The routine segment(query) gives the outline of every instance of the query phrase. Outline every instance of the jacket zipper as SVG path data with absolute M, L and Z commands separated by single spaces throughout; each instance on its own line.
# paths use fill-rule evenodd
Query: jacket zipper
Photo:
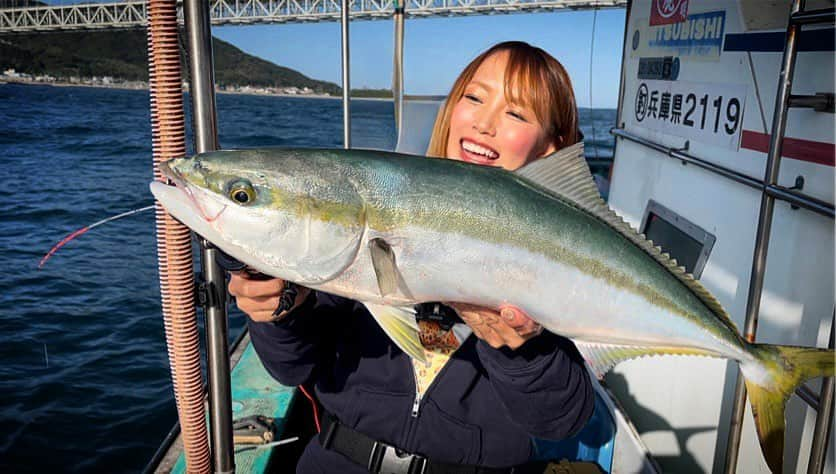
M 408 359 L 407 361 L 411 367 L 415 384 L 415 398 L 412 405 L 411 414 L 406 443 L 406 449 L 414 451 L 416 448 L 414 445 L 414 437 L 418 422 L 418 418 L 420 414 L 421 405 L 432 389 L 436 386 L 438 381 L 448 369 L 450 361 L 445 364 L 422 395 L 419 393 L 417 375 L 412 361 Z M 455 353 L 455 350 L 450 356 Z
M 426 397 L 437 384 L 449 367 L 452 356 L 466 343 L 463 341 L 454 351 L 450 353 L 447 361 L 439 372 L 424 392 L 423 395 L 419 392 L 418 383 L 418 377 L 412 360 L 408 357 L 405 358 L 410 367 L 413 377 L 415 389 L 415 396 L 411 410 L 411 417 L 407 433 L 407 437 L 405 445 L 406 449 L 414 451 L 413 440 L 414 435 L 417 425 L 417 419 L 420 414 L 421 404 Z
M 412 407 L 411 414 L 412 418 L 418 418 L 420 409 L 420 404 L 422 399 L 422 395 L 419 390 L 418 377 L 415 371 L 414 363 L 410 360 L 410 364 L 412 371 L 414 381 L 415 385 L 415 396 Z
M 415 388 L 415 396 L 412 407 L 411 414 L 412 418 L 417 418 L 420 413 L 420 407 L 421 403 L 426 396 L 436 385 L 438 380 L 441 379 L 443 374 L 447 371 L 452 357 L 458 350 L 461 346 L 460 346 L 450 353 L 447 361 L 424 392 L 423 395 L 419 392 L 418 383 L 418 377 L 412 360 L 408 360 L 413 376 Z

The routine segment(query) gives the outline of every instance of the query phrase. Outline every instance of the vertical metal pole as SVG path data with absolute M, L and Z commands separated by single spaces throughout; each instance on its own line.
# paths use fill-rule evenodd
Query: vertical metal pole
M 815 427 L 807 473 L 810 474 L 822 474 L 831 432 L 831 419 L 833 412 L 834 384 L 834 377 L 828 377 L 823 380 L 821 388 L 819 407 L 817 413 L 816 423 Z M 828 348 L 834 349 L 834 333 L 836 330 L 836 309 L 832 319 Z
M 797 49 L 797 35 L 799 28 L 788 19 L 786 43 L 781 66 L 775 106 L 761 202 L 747 303 L 744 336 L 749 343 L 755 341 L 769 242 L 774 206 L 774 198 L 766 193 L 766 187 L 777 183 L 788 107 Z M 736 472 L 742 428 L 742 420 L 745 412 L 746 390 L 742 376 L 738 369 L 730 429 L 726 449 L 725 468 L 724 472 L 731 474 Z M 804 8 L 804 0 L 793 0 L 790 16 Z
M 624 29 L 624 35 L 622 44 L 621 67 L 619 81 L 619 90 L 616 122 L 615 126 L 619 128 L 623 128 L 622 117 L 622 112 L 625 88 L 626 66 L 625 60 L 627 52 L 627 40 L 629 31 L 630 21 L 632 10 L 632 0 L 627 0 Z M 613 144 L 613 162 L 611 163 L 608 177 L 611 183 L 615 165 L 615 161 L 620 140 L 616 137 Z
M 214 72 L 210 25 L 209 8 L 208 3 L 191 0 L 184 0 L 184 15 L 188 44 L 189 62 L 191 85 L 190 91 L 192 102 L 194 135 L 196 152 L 201 153 L 219 149 L 217 134 L 216 106 L 214 90 Z
M 228 344 L 228 323 L 226 307 L 225 274 L 215 260 L 217 249 L 204 239 L 200 239 L 201 247 L 201 266 L 205 283 L 206 301 L 204 307 L 205 321 L 210 432 L 213 469 L 215 473 L 235 473 L 232 423 L 230 367 Z M 195 150 L 200 153 L 218 150 L 218 144 L 212 44 L 209 5 L 205 0 L 184 0 L 184 16 L 188 43 Z
M 397 137 L 400 138 L 403 109 L 403 94 L 404 88 L 403 69 L 404 29 L 404 5 L 402 0 L 395 0 L 395 7 L 393 16 L 394 24 L 394 40 L 393 67 L 392 86 L 394 106 L 394 114 Z
M 349 48 L 349 24 L 350 0 L 341 0 L 341 28 L 342 66 L 343 110 L 344 138 L 344 148 L 351 148 L 350 106 L 350 71 Z

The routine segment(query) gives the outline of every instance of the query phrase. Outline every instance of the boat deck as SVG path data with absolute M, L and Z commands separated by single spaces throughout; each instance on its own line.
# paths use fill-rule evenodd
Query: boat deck
M 288 387 L 280 385 L 269 375 L 260 362 L 247 334 L 240 340 L 231 356 L 232 382 L 233 419 L 238 419 L 253 415 L 262 415 L 274 418 L 275 430 L 278 440 L 287 437 L 289 432 L 295 432 L 295 429 L 285 429 L 293 423 L 291 415 L 295 402 L 303 402 L 295 387 Z M 300 438 L 291 449 L 258 449 L 254 446 L 235 446 L 235 466 L 237 472 L 268 472 L 274 469 L 285 453 L 294 460 L 290 463 L 294 466 L 297 455 L 290 454 L 301 450 L 306 440 Z M 155 470 L 156 473 L 169 473 L 178 474 L 187 472 L 181 438 L 179 434 Z

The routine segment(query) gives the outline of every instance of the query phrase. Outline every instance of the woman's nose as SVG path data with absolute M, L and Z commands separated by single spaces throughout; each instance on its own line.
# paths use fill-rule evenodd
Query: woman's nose
M 475 117 L 473 127 L 479 134 L 486 134 L 490 136 L 495 136 L 496 132 L 496 128 L 495 124 L 496 120 L 496 114 L 492 111 L 487 110 Z

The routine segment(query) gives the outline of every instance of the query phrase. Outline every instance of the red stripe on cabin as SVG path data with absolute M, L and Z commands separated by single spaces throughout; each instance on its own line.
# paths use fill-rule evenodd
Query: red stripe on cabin
M 785 137 L 783 141 L 782 156 L 793 159 L 815 163 L 833 167 L 836 163 L 836 147 L 833 143 L 821 142 Z M 769 148 L 770 135 L 748 130 L 743 130 L 741 142 L 741 147 L 748 149 L 767 153 Z

